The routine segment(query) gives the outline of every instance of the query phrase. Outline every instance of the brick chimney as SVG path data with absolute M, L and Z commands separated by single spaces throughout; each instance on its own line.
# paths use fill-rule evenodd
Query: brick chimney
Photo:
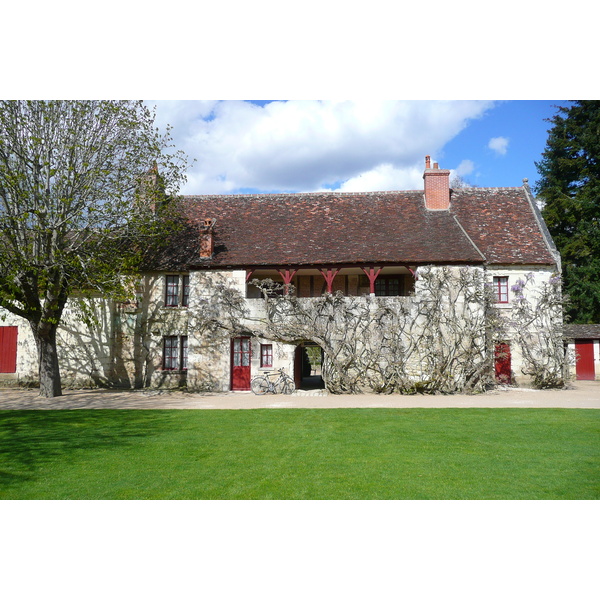
M 208 259 L 212 258 L 214 250 L 214 226 L 217 220 L 215 219 L 206 218 L 200 229 L 200 258 L 204 259 Z
M 433 168 L 431 168 L 430 156 L 425 156 L 424 186 L 425 202 L 426 208 L 434 210 L 447 210 L 450 205 L 450 191 L 449 182 L 450 170 L 443 169 L 439 169 L 438 163 L 434 163 Z

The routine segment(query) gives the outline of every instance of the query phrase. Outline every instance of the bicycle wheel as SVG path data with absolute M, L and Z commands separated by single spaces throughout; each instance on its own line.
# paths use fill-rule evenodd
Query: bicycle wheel
M 280 389 L 280 393 L 282 393 L 288 395 L 292 394 L 295 390 L 295 386 L 294 381 L 290 378 L 285 378 L 281 383 Z
M 252 380 L 251 385 L 251 389 L 255 394 L 260 395 L 266 394 L 269 390 L 270 385 L 268 380 L 263 377 L 257 377 Z

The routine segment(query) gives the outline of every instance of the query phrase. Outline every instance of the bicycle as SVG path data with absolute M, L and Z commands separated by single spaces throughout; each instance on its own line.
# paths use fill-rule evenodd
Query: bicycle
M 268 373 L 264 376 L 260 375 L 254 378 L 251 383 L 251 390 L 258 395 L 262 395 L 268 393 L 276 394 L 281 393 L 289 395 L 295 391 L 295 385 L 293 380 L 285 373 L 283 368 L 276 371 Z M 277 373 L 279 373 L 279 377 L 273 382 L 269 377 Z

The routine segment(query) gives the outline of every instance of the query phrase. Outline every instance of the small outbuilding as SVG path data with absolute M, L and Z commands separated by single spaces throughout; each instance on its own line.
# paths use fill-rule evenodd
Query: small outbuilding
M 570 351 L 575 353 L 576 361 L 576 380 L 600 380 L 600 324 L 571 324 L 564 326 L 564 337 Z

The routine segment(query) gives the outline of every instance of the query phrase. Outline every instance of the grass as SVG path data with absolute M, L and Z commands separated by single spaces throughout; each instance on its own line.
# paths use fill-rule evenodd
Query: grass
M 275 410 L 87 410 L 65 411 L 0 411 L 0 499 L 600 499 L 600 411 L 569 409 L 506 409 L 391 409 Z

